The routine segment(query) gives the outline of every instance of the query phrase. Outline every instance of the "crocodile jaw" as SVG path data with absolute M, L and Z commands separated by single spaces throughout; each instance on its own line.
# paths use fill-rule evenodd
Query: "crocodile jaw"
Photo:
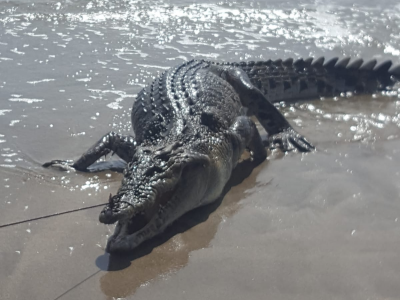
M 163 231 L 158 228 L 154 228 L 154 224 L 160 224 L 159 220 L 165 215 L 166 211 L 165 207 L 169 206 L 179 198 L 177 193 L 181 177 L 181 170 L 174 172 L 173 178 L 163 178 L 150 187 L 146 198 L 141 200 L 136 198 L 134 194 L 116 195 L 110 198 L 110 203 L 104 208 L 99 217 L 100 223 L 109 224 L 117 223 L 114 234 L 109 238 L 106 249 L 107 252 L 125 252 L 131 250 L 147 238 Z M 141 239 L 144 235 L 147 237 Z
M 214 193 L 216 178 L 220 177 L 214 174 L 215 178 L 211 179 L 210 159 L 207 155 L 191 152 L 193 153 L 184 153 L 174 158 L 175 162 L 169 166 L 164 172 L 156 174 L 150 178 L 145 176 L 137 176 L 129 182 L 136 182 L 134 189 L 129 186 L 120 188 L 120 194 L 115 195 L 100 215 L 100 222 L 108 224 L 118 222 L 114 233 L 108 240 L 106 252 L 124 252 L 132 250 L 143 242 L 163 232 L 166 227 L 186 212 L 201 205 L 204 195 L 211 195 L 215 201 Z M 209 189 L 208 181 L 213 183 L 213 188 Z M 144 193 L 138 196 L 138 189 Z M 143 175 L 151 173 L 144 170 Z M 221 193 L 218 189 L 216 197 Z M 133 176 L 138 174 L 131 172 Z M 148 166 L 151 171 L 152 166 Z M 125 208 L 120 211 L 120 207 Z
M 113 235 L 109 239 L 107 243 L 106 252 L 113 253 L 128 252 L 136 247 L 144 241 L 164 231 L 165 227 L 170 223 L 166 220 L 174 220 L 173 214 L 166 207 L 175 206 L 170 204 L 179 202 L 179 195 L 175 194 L 177 188 L 163 193 L 158 193 L 155 200 L 157 209 L 149 219 L 144 212 L 133 215 L 131 219 L 123 219 L 118 221 Z M 169 203 L 164 206 L 159 203 Z

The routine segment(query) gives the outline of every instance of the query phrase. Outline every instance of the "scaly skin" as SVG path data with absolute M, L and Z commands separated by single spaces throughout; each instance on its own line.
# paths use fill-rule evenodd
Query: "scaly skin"
M 333 96 L 343 92 L 372 92 L 393 85 L 400 76 L 400 66 L 389 70 L 391 63 L 386 62 L 375 68 L 375 60 L 364 64 L 362 60 L 357 60 L 350 64 L 348 58 L 338 62 L 336 58 L 323 65 L 323 58 L 317 59 L 256 62 L 235 64 L 231 63 L 221 64 L 203 61 L 191 61 L 172 68 L 157 78 L 139 93 L 132 109 L 132 122 L 134 137 L 120 135 L 112 132 L 104 136 L 74 163 L 58 160 L 51 161 L 43 166 L 67 166 L 84 171 L 103 155 L 114 152 L 127 162 L 122 183 L 116 195 L 110 196 L 109 204 L 100 212 L 99 221 L 106 224 L 118 222 L 114 235 L 109 238 L 106 250 L 110 252 L 130 251 L 146 240 L 164 231 L 166 227 L 186 212 L 216 200 L 220 195 L 244 151 L 249 149 L 255 166 L 266 158 L 266 150 L 254 123 L 247 115 L 255 115 L 268 133 L 270 146 L 278 146 L 284 151 L 297 150 L 305 152 L 315 149 L 310 143 L 293 129 L 272 103 L 324 96 Z

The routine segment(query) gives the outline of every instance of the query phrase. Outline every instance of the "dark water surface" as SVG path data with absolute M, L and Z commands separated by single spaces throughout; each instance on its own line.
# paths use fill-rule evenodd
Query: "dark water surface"
M 359 299 L 399 299 L 400 291 L 400 100 L 395 89 L 393 93 L 306 102 L 281 108 L 295 128 L 315 144 L 319 151 L 307 154 L 272 155 L 244 181 L 233 188 L 216 207 L 198 212 L 183 220 L 161 239 L 139 250 L 129 259 L 113 262 L 104 253 L 105 241 L 114 228 L 97 223 L 100 207 L 0 229 L 0 299 Z M 130 131 L 130 109 L 136 94 L 153 76 L 174 65 L 191 58 L 230 61 L 319 56 L 346 56 L 385 59 L 400 63 L 400 5 L 397 0 L 377 4 L 373 1 L 244 1 L 188 1 L 70 0 L 64 1 L 0 1 L 0 225 L 105 202 L 109 193 L 117 190 L 122 175 L 109 171 L 95 174 L 67 173 L 42 168 L 41 163 L 57 158 L 75 159 L 102 135 L 111 130 L 125 133 Z

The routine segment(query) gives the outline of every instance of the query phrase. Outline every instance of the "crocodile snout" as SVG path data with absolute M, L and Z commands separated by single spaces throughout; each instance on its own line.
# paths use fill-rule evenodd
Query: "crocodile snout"
M 99 221 L 102 223 L 107 224 L 111 224 L 115 223 L 118 219 L 118 217 L 112 211 L 112 210 L 107 207 L 100 213 L 99 217 Z
M 118 195 L 112 196 L 110 193 L 109 202 L 104 208 L 101 212 L 99 216 L 99 220 L 101 223 L 108 224 L 112 224 L 120 220 L 127 219 L 129 219 L 134 213 L 133 207 L 128 203 L 125 201 L 121 201 L 121 197 Z

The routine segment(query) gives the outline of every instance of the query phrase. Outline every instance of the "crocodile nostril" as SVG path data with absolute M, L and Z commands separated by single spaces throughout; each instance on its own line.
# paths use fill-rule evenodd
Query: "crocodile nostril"
M 110 209 L 106 209 L 102 211 L 99 216 L 99 221 L 102 223 L 107 224 L 111 224 L 115 222 L 116 221 L 116 217 L 115 217 Z

